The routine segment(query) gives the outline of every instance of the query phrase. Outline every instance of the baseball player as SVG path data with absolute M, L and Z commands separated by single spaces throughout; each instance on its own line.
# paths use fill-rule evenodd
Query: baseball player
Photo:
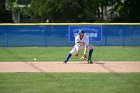
M 67 63 L 72 55 L 75 54 L 75 56 L 78 56 L 78 52 L 80 48 L 84 48 L 84 52 L 81 58 L 82 60 L 86 60 L 86 53 L 88 49 L 89 51 L 88 56 L 88 60 L 87 60 L 89 64 L 92 64 L 93 63 L 91 59 L 93 51 L 93 46 L 89 46 L 89 37 L 85 34 L 83 30 L 80 30 L 79 33 L 75 38 L 75 45 L 67 56 L 65 60 L 64 59 L 64 63 Z

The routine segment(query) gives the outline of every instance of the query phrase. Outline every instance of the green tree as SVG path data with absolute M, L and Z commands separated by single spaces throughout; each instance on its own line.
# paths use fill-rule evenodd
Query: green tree
M 94 15 L 92 4 L 93 4 L 93 0 L 31 0 L 31 4 L 30 13 L 35 17 L 39 17 L 43 19 L 41 20 L 46 20 L 47 18 L 54 22 L 76 22 L 80 19 L 87 19 L 93 17 L 93 13 Z
M 8 3 L 12 11 L 16 13 L 19 9 L 18 4 L 25 4 L 29 3 L 30 5 L 30 7 L 25 7 L 20 10 L 20 13 L 22 13 L 22 15 L 27 15 L 31 17 L 33 19 L 38 19 L 37 23 L 38 22 L 44 22 L 48 19 L 52 22 L 89 22 L 91 19 L 91 23 L 95 21 L 92 19 L 96 19 L 96 22 L 109 22 L 112 20 L 114 20 L 114 22 L 139 22 L 140 18 L 140 1 L 138 0 L 7 0 Z M 115 20 L 117 18 L 120 20 Z
M 118 3 L 114 9 L 114 10 L 117 14 L 118 18 L 118 22 L 140 22 L 140 16 L 139 18 L 140 14 L 140 1 L 138 0 L 118 0 Z
M 123 21 L 132 22 L 140 22 L 140 1 L 138 0 L 125 0 L 122 8 L 120 11 L 120 16 L 125 20 Z

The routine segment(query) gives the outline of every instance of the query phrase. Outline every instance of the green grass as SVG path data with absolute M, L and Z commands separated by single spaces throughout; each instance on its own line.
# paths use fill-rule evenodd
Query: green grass
M 0 73 L 0 93 L 139 93 L 140 89 L 140 73 Z M 14 48 L 0 48 L 0 61 L 5 61 L 3 62 L 10 61 L 23 61 L 27 62 L 28 61 L 32 61 L 35 57 L 40 61 L 63 61 L 71 49 L 73 47 L 49 47 L 45 48 L 41 47 L 18 47 Z M 126 48 L 120 47 L 95 47 L 93 56 L 95 60 L 104 61 L 108 60 L 113 61 L 140 61 L 140 47 L 124 47 Z M 83 51 L 80 51 L 79 57 L 78 58 L 74 57 L 71 58 L 71 60 L 80 60 Z
M 0 93 L 139 93 L 140 89 L 140 73 L 97 73 L 0 73 Z
M 40 61 L 63 61 L 65 58 L 67 54 L 68 54 L 72 47 L 45 47 L 47 48 L 41 47 L 18 47 L 14 48 L 0 48 L 0 61 L 33 61 L 34 58 L 37 58 L 39 62 Z M 93 56 L 94 60 L 99 61 L 140 61 L 140 47 L 124 47 L 126 48 L 120 47 L 95 47 L 93 54 Z M 83 53 L 82 49 L 79 54 L 79 56 L 77 59 L 74 55 L 70 60 L 75 61 L 80 60 L 80 58 L 82 55 L 82 51 Z

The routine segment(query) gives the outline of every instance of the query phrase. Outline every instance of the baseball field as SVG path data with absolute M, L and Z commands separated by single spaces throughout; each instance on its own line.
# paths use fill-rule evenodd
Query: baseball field
M 0 93 L 40 93 L 64 93 L 62 92 L 69 93 L 139 93 L 140 89 L 140 47 L 95 47 L 93 54 L 93 58 L 94 62 L 93 64 L 89 64 L 85 61 L 80 60 L 83 51 L 80 52 L 78 57 L 73 56 L 67 64 L 63 64 L 64 59 L 71 49 L 73 47 L 45 47 L 47 48 L 41 47 L 10 47 L 6 48 L 0 48 Z

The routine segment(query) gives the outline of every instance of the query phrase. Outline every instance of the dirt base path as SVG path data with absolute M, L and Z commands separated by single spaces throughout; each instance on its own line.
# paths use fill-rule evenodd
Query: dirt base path
M 88 64 L 85 62 L 79 62 L 73 61 L 75 62 L 69 62 L 66 64 L 65 64 L 62 62 L 0 62 L 0 70 L 1 74 L 3 72 L 98 72 L 96 73 L 101 72 L 107 72 L 105 73 L 114 72 L 140 72 L 140 61 L 133 61 L 135 62 L 129 61 L 130 62 L 124 61 L 117 61 L 113 62 L 109 61 L 101 61 L 95 62 L 92 64 Z

